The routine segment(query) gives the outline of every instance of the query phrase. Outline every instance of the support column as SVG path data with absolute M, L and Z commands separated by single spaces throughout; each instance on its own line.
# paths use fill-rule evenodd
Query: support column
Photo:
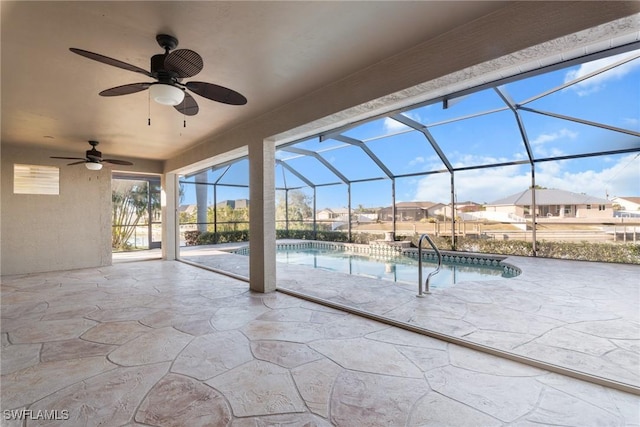
M 250 216 L 250 290 L 258 292 L 271 292 L 276 290 L 276 274 L 275 251 L 276 240 L 275 227 L 275 146 L 273 142 L 267 140 L 250 144 L 248 148 L 249 154 Z
M 392 203 L 391 208 L 392 206 L 391 212 L 392 210 L 392 227 L 393 237 L 395 240 L 397 230 L 396 211 L 396 193 L 395 178 L 391 178 L 391 187 Z
M 352 231 L 351 210 L 351 184 L 350 182 L 346 185 L 348 185 L 347 189 L 348 201 L 347 208 L 348 214 L 347 212 L 348 224 L 348 242 L 352 242 Z
M 177 248 L 179 244 L 179 232 L 177 209 L 177 202 L 178 196 L 177 191 L 178 187 L 177 180 L 177 175 L 169 173 L 161 176 L 161 209 L 162 231 L 162 258 L 166 260 L 176 260 Z
M 207 196 L 208 189 L 205 184 L 207 181 L 207 171 L 197 174 L 195 180 L 196 184 L 195 188 L 196 192 L 197 214 L 197 227 L 198 231 L 202 232 L 206 232 L 208 227 L 207 211 L 208 207 L 208 194 Z
M 538 208 L 536 202 L 536 191 L 535 168 L 535 163 L 531 162 L 531 199 L 532 221 L 532 248 L 533 256 L 536 257 L 537 255 L 537 210 Z
M 317 189 L 314 185 L 313 190 L 313 238 L 317 240 L 317 220 L 316 216 L 317 208 L 316 202 L 317 200 Z M 635 233 L 634 235 L 634 243 L 635 241 Z
M 456 224 L 456 219 L 455 221 L 456 213 L 456 203 L 454 173 L 452 170 L 450 173 L 451 203 L 451 228 L 452 236 L 451 238 L 452 250 L 457 250 Z

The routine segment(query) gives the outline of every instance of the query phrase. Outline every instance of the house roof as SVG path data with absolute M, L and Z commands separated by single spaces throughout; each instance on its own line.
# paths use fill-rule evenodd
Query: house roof
M 621 196 L 620 196 L 612 198 L 615 200 L 622 200 L 630 202 L 636 204 L 640 204 L 640 197 L 633 196 L 629 197 Z
M 412 201 L 410 202 L 400 202 L 396 203 L 396 208 L 417 208 L 428 209 L 434 206 L 439 205 L 441 204 L 427 201 L 422 202 L 418 201 Z
M 346 208 L 324 208 L 324 209 L 317 211 L 320 212 L 327 212 L 337 214 L 346 214 L 348 213 L 348 209 Z
M 572 205 L 591 204 L 611 204 L 611 201 L 581 193 L 575 193 L 567 191 L 555 189 L 536 189 L 535 194 L 535 200 L 537 205 L 553 205 L 568 204 Z M 495 201 L 488 205 L 509 205 L 524 206 L 532 204 L 532 190 L 528 189 L 522 192 L 517 193 Z

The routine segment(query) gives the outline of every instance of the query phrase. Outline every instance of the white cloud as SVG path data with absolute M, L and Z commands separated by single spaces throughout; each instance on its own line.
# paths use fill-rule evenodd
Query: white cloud
M 403 130 L 407 129 L 409 128 L 405 125 L 391 118 L 387 117 L 383 120 L 383 125 L 385 134 L 397 132 Z
M 556 140 L 565 138 L 574 139 L 578 136 L 578 133 L 564 128 L 556 132 L 550 133 L 543 133 L 539 135 L 535 138 L 530 141 L 531 145 L 541 145 L 550 142 L 556 141 Z
M 558 147 L 545 147 L 546 144 L 560 140 L 575 140 L 579 135 L 578 133 L 565 128 L 563 128 L 555 132 L 549 133 L 543 133 L 530 140 L 530 143 L 535 154 L 539 157 L 561 156 L 565 153 Z
M 419 156 L 409 161 L 408 165 L 411 166 L 416 166 L 416 165 L 425 163 L 425 161 L 424 157 L 420 156 Z
M 622 157 L 603 157 L 601 163 L 604 167 L 600 170 L 571 171 L 566 169 L 567 162 L 545 162 L 544 165 L 558 163 L 556 168 L 537 168 L 536 181 L 539 185 L 550 188 L 557 188 L 578 193 L 586 193 L 592 196 L 605 198 L 606 194 L 624 196 L 640 196 L 640 154 L 630 154 Z
M 636 67 L 640 66 L 640 60 L 636 59 L 607 71 L 596 75 L 571 86 L 571 89 L 576 91 L 579 96 L 585 96 L 598 91 L 605 87 L 607 81 L 615 79 L 619 79 L 623 77 Z M 611 57 L 605 58 L 580 65 L 577 69 L 570 70 L 565 75 L 564 83 L 566 83 L 589 74 L 623 59 L 636 55 L 638 54 L 634 52 L 630 52 Z
M 550 161 L 548 162 L 544 162 L 536 164 L 536 176 L 539 181 L 540 177 L 548 176 L 552 177 L 557 176 L 562 172 L 563 165 L 565 161 Z
M 461 202 L 470 200 L 480 203 L 487 203 L 523 190 L 531 186 L 531 180 L 528 174 L 529 166 L 510 166 L 508 167 L 479 169 L 456 173 L 455 177 L 456 195 L 457 200 Z M 419 180 L 414 197 L 415 201 L 428 201 L 444 203 L 450 203 L 451 198 L 450 181 L 450 174 L 445 173 L 426 176 Z
M 393 133 L 405 130 L 411 129 L 410 127 L 401 123 L 400 122 L 388 117 L 386 117 L 383 122 L 383 125 L 385 134 Z M 421 122 L 419 115 L 415 112 L 405 112 L 404 115 L 417 122 Z
M 450 175 L 447 173 L 441 173 L 439 174 L 427 175 L 419 180 L 418 182 L 413 200 L 418 201 L 427 201 L 443 203 L 450 203 Z
M 571 166 L 576 166 L 576 161 L 556 161 L 536 164 L 536 185 L 579 193 L 586 193 L 595 197 L 605 198 L 608 193 L 610 197 L 617 196 L 640 196 L 640 155 L 634 153 L 622 157 L 612 156 L 597 159 L 603 168 L 599 170 L 590 169 L 581 171 L 569 170 Z M 529 166 L 480 169 L 456 173 L 455 179 L 457 201 L 471 200 L 480 203 L 491 202 L 506 196 L 520 192 L 530 187 L 531 182 Z M 446 173 L 425 176 L 418 180 L 413 200 L 450 203 L 450 175 Z

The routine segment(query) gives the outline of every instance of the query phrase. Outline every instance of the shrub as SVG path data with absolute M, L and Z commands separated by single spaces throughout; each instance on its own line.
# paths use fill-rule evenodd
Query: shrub
M 536 245 L 537 256 L 549 258 L 573 260 L 580 260 L 598 262 L 609 262 L 633 264 L 640 264 L 640 245 L 627 243 L 555 242 L 538 241 Z M 457 236 L 456 241 L 456 251 L 517 256 L 533 256 L 533 243 L 528 241 L 479 239 L 471 237 L 465 237 Z M 448 251 L 452 249 L 450 237 L 431 236 L 438 248 Z M 417 247 L 419 235 L 415 234 L 409 237 L 413 245 Z
M 553 258 L 605 262 L 611 262 L 633 264 L 640 264 L 640 245 L 628 243 L 599 243 L 581 242 L 577 243 L 569 242 L 551 242 L 543 241 L 538 243 L 537 247 L 538 251 L 538 256 Z
M 249 230 L 233 230 L 231 231 L 221 231 L 216 233 L 212 232 L 188 232 L 191 233 L 198 233 L 190 235 L 187 239 L 187 232 L 185 232 L 185 239 L 188 245 L 204 245 L 235 242 L 245 242 L 249 240 Z M 193 238 L 193 236 L 196 236 L 195 241 L 191 244 L 189 238 Z
M 640 264 L 640 245 L 631 243 L 549 242 L 540 240 L 537 244 L 537 256 L 559 259 L 636 264 Z M 514 240 L 496 240 L 457 236 L 456 241 L 456 251 L 518 256 L 533 256 L 533 242 Z M 189 231 L 185 232 L 185 238 L 187 245 L 201 245 L 234 242 L 244 242 L 249 241 L 249 230 L 238 230 L 214 233 L 210 232 Z M 347 232 L 337 231 L 317 230 L 314 234 L 312 230 L 291 230 L 278 229 L 276 233 L 276 238 L 280 239 L 284 238 L 338 242 L 348 242 L 348 236 Z M 369 233 L 352 233 L 352 243 L 367 244 L 372 241 L 385 239 L 383 234 Z M 452 250 L 451 238 L 447 236 L 430 236 L 438 248 L 442 250 Z M 418 233 L 407 236 L 397 235 L 396 240 L 410 240 L 413 246 L 417 247 L 419 237 Z M 430 245 L 425 245 L 428 250 Z
M 249 241 L 249 230 L 233 230 L 235 231 L 217 232 L 218 238 L 217 243 L 243 242 Z
M 193 230 L 191 231 L 185 231 L 184 235 L 185 237 L 185 241 L 187 246 L 192 246 L 197 244 L 197 241 L 198 237 L 201 233 L 201 232 L 197 230 Z

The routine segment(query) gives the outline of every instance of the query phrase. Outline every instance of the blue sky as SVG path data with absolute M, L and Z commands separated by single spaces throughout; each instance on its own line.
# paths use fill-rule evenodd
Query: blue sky
M 535 96 L 591 74 L 610 64 L 633 57 L 631 61 L 525 104 L 527 108 L 578 118 L 640 133 L 640 57 L 640 52 L 636 51 L 548 73 L 502 86 L 501 90 L 517 103 L 523 103 Z M 526 160 L 527 155 L 514 114 L 509 110 L 495 112 L 506 105 L 496 91 L 489 89 L 451 101 L 447 110 L 439 103 L 414 109 L 403 114 L 426 126 L 454 168 Z M 640 196 L 640 152 L 536 163 L 536 184 L 599 197 Z M 534 157 L 541 158 L 580 154 L 605 150 L 640 149 L 640 137 L 527 111 L 519 110 Z M 395 175 L 411 174 L 446 169 L 423 134 L 389 118 L 382 118 L 348 130 L 343 135 L 363 141 Z M 455 173 L 456 199 L 460 202 L 470 200 L 480 203 L 487 203 L 524 190 L 530 186 L 530 165 L 522 165 L 464 171 Z M 316 138 L 298 143 L 297 147 L 316 151 L 350 180 L 386 176 L 360 148 L 334 140 L 320 141 Z M 451 199 L 449 173 L 442 173 L 396 179 L 396 201 L 427 201 L 448 203 Z M 389 205 L 391 201 L 391 185 L 389 179 L 352 185 L 352 206 L 372 207 Z M 289 153 L 278 153 L 277 158 L 287 159 L 287 163 L 317 184 L 341 181 L 333 173 L 314 159 Z M 347 206 L 346 185 L 317 188 L 317 208 Z M 221 182 L 248 184 L 248 166 L 246 160 L 230 168 Z M 282 167 L 276 167 L 276 185 L 281 187 L 286 179 L 288 186 L 302 185 L 301 181 L 287 170 L 282 177 Z M 246 198 L 249 192 L 239 189 L 226 189 L 217 198 Z M 487 111 L 492 113 L 462 120 L 456 119 Z M 221 174 L 214 172 L 210 179 L 215 179 Z

